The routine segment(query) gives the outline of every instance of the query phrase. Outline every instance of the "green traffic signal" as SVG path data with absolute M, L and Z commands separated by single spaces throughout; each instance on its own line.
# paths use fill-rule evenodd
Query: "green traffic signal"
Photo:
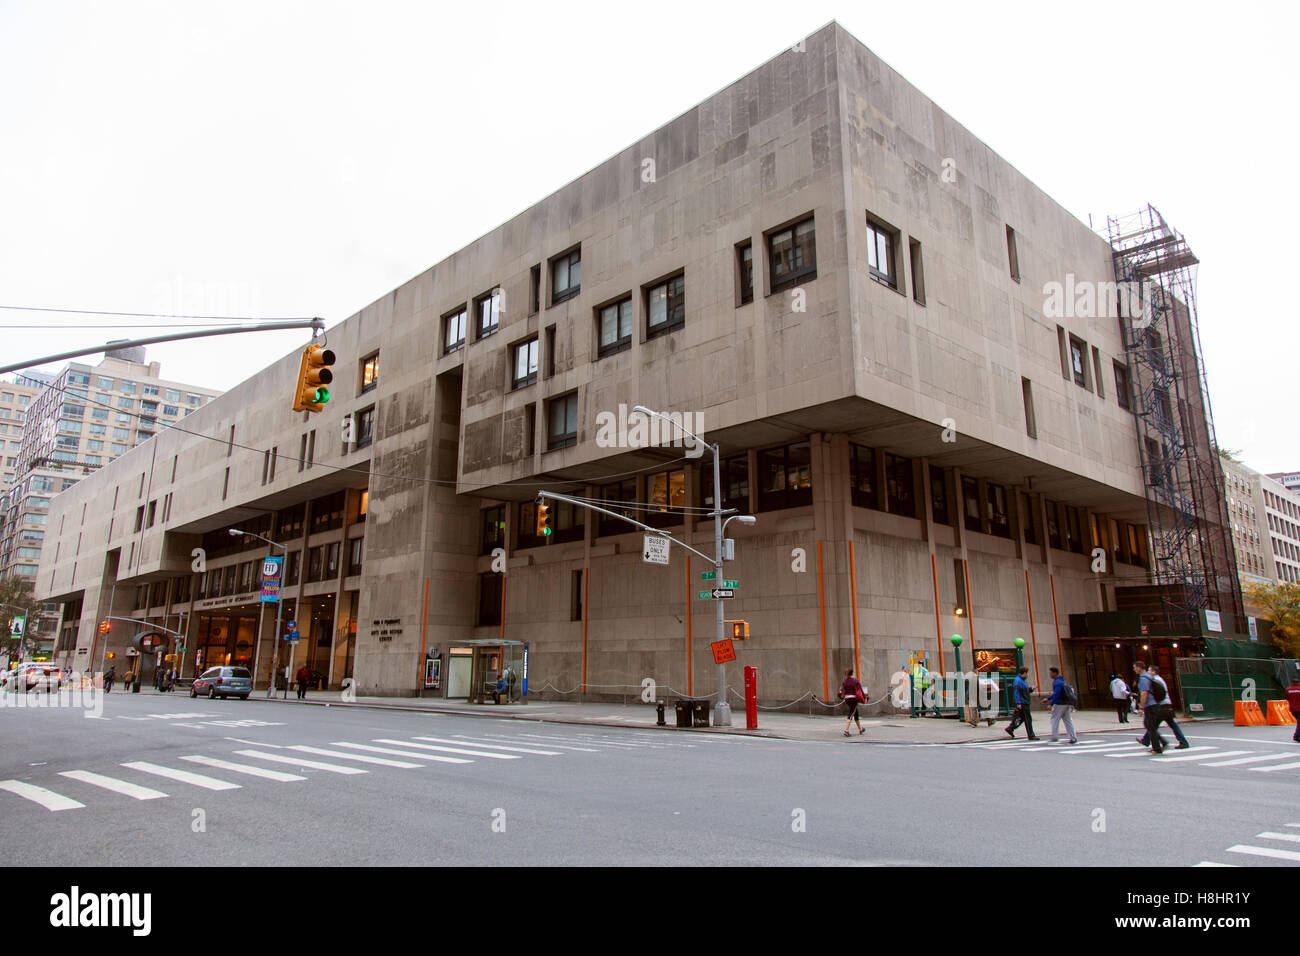
M 330 394 L 328 389 L 323 387 L 316 390 L 316 397 L 315 399 L 316 403 L 323 404 L 329 401 Z

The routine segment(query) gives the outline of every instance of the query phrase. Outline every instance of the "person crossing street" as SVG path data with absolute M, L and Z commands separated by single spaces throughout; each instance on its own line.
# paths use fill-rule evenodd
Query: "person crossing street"
M 1028 685 L 1026 678 L 1028 667 L 1021 666 L 1018 671 L 1013 686 L 1013 694 L 1014 712 L 1012 720 L 1005 730 L 1010 737 L 1014 738 L 1016 729 L 1023 724 L 1026 729 L 1027 739 L 1032 740 L 1040 739 L 1034 734 L 1032 722 L 1031 709 L 1033 688 Z
M 1053 667 L 1048 670 L 1053 682 L 1053 690 L 1047 701 L 1053 706 L 1050 720 L 1051 730 L 1051 742 L 1056 744 L 1059 740 L 1059 722 L 1064 721 L 1070 744 L 1078 744 L 1078 739 L 1071 716 L 1072 708 L 1072 702 L 1067 692 L 1065 679 L 1057 668 Z

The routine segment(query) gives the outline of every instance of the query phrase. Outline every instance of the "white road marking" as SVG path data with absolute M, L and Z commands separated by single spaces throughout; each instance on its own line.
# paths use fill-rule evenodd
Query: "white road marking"
M 284 749 L 282 746 L 264 742 L 254 741 L 231 737 L 225 737 L 224 739 L 236 742 L 248 744 L 256 746 L 273 748 L 274 749 Z
M 1227 848 L 1227 852 L 1232 852 L 1292 861 L 1300 861 L 1300 852 L 1264 847 L 1259 847 L 1238 844 Z
M 1276 764 L 1264 767 L 1252 767 L 1248 769 L 1254 772 L 1268 772 L 1282 770 L 1287 770 L 1300 769 L 1300 762 L 1294 762 L 1296 763 Z
M 151 788 L 145 787 L 117 779 L 86 771 L 68 771 L 59 773 L 60 775 L 140 800 L 166 798 L 168 794 Z
M 1256 834 L 1256 839 L 1268 839 L 1291 842 L 1300 843 L 1300 835 L 1281 833 L 1267 831 Z
M 497 750 L 538 755 L 563 755 L 560 751 L 546 750 L 488 743 L 471 737 L 459 737 L 454 739 L 419 736 L 414 739 L 439 743 L 478 747 L 491 750 Z
M 464 764 L 470 763 L 474 761 L 463 759 L 416 752 L 408 749 L 403 750 L 360 744 L 341 742 L 334 742 L 331 746 L 339 746 L 379 753 L 409 757 L 414 759 L 435 761 L 456 764 Z M 405 746 L 409 747 L 418 745 L 410 744 Z M 394 741 L 386 741 L 380 740 L 384 743 Z
M 0 781 L 0 790 L 8 791 L 26 799 L 37 803 L 52 811 L 56 811 L 79 808 L 84 808 L 84 804 L 44 788 L 16 780 Z
M 1220 757 L 1233 757 L 1241 755 L 1254 753 L 1254 751 L 1246 750 L 1226 751 L 1204 752 L 1166 758 L 1159 762 L 1164 763 L 1169 763 L 1185 761 L 1195 761 L 1211 759 L 1216 759 Z
M 518 735 L 526 737 L 534 737 L 544 743 L 538 744 L 564 751 L 576 751 L 594 753 L 600 752 L 594 748 L 575 746 L 565 744 L 549 742 L 553 739 L 537 735 Z M 495 739 L 510 740 L 516 739 L 516 737 L 510 737 L 494 735 L 490 735 Z
M 241 785 L 188 771 L 165 767 L 144 761 L 136 761 L 121 764 L 124 767 L 189 784 L 213 791 L 221 791 L 241 788 Z
M 344 774 L 361 774 L 369 772 L 361 768 L 337 765 L 284 755 L 265 753 L 253 750 L 242 750 L 234 752 L 238 755 L 251 757 L 274 762 Z
M 301 781 L 307 779 L 301 776 L 201 755 L 188 755 L 180 757 L 180 759 L 208 766 L 215 768 L 281 782 Z
M 1084 754 L 1088 753 L 1118 751 L 1125 749 L 1130 749 L 1136 745 L 1132 743 L 1113 743 L 1109 744 L 1093 745 L 1085 748 L 1078 746 L 1069 746 L 1062 748 L 1060 752 L 1066 754 Z
M 1207 861 L 1202 861 L 1194 865 L 1196 867 L 1207 867 L 1230 868 L 1236 868 L 1238 865 Z
M 1239 758 L 1218 762 L 1201 764 L 1203 766 L 1214 767 L 1243 765 L 1244 764 L 1270 761 L 1291 758 L 1293 754 L 1274 754 Z
M 384 766 L 406 769 L 418 768 L 421 764 L 392 760 L 384 758 L 352 754 L 304 745 L 291 745 L 288 749 L 320 756 L 340 758 Z

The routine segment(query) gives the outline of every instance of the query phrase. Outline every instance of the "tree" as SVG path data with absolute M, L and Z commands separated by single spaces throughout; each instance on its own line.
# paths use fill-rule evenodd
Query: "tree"
M 17 641 L 11 638 L 11 625 L 13 618 L 24 613 L 22 609 L 30 609 L 32 618 L 36 616 L 37 611 L 33 599 L 33 584 L 23 578 L 11 577 L 0 581 L 0 645 L 7 651 L 11 652 L 17 649 Z
M 1283 657 L 1300 657 L 1300 583 L 1283 583 L 1274 584 L 1247 584 L 1246 592 L 1252 603 L 1261 609 L 1272 624 L 1272 641 Z

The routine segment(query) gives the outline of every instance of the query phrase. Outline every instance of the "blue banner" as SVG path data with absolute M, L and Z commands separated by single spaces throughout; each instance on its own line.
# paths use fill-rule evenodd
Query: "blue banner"
M 280 594 L 284 557 L 280 556 L 268 556 L 263 558 L 262 571 L 262 587 L 260 601 L 264 603 L 277 603 L 280 599 Z

